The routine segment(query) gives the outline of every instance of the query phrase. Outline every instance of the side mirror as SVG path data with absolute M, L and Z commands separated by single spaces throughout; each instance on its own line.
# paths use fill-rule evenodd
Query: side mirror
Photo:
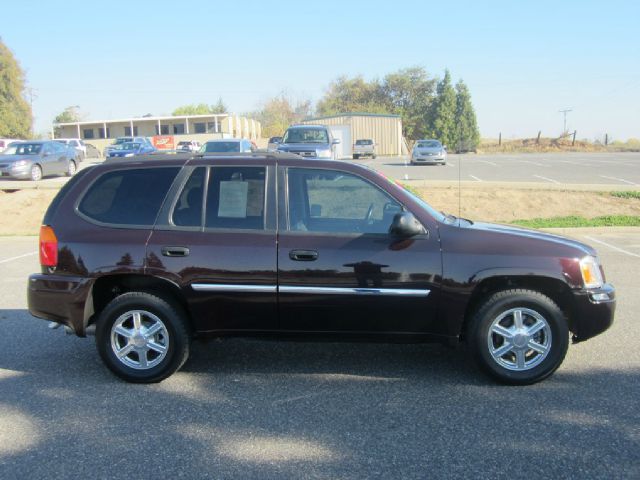
M 425 233 L 425 231 L 423 227 L 415 217 L 409 212 L 404 211 L 396 214 L 393 219 L 393 221 L 389 229 L 389 234 L 402 237 L 410 237 Z
M 333 139 L 332 144 L 335 145 L 340 144 L 341 142 L 341 140 L 339 139 Z

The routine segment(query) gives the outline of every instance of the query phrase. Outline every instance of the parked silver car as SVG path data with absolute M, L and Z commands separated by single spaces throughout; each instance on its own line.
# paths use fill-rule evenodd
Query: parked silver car
M 77 171 L 76 152 L 74 148 L 55 141 L 30 141 L 18 143 L 15 147 L 15 152 L 12 148 L 10 154 L 0 154 L 0 176 L 37 181 L 46 176 L 60 174 L 71 176 Z
M 353 146 L 353 160 L 358 159 L 361 157 L 369 156 L 373 159 L 376 159 L 376 154 L 375 149 L 376 143 L 371 139 L 358 139 Z
M 446 146 L 443 146 L 441 142 L 433 139 L 427 140 L 418 140 L 415 144 L 411 154 L 410 163 L 412 164 L 436 164 L 445 165 L 447 160 L 447 153 Z

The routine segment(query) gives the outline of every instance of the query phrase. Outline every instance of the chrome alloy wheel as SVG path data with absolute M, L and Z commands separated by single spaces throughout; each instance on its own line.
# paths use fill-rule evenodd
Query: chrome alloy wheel
M 147 311 L 141 310 L 132 310 L 123 314 L 115 321 L 111 331 L 111 347 L 117 359 L 128 367 L 139 370 L 146 370 L 155 367 L 166 357 L 169 345 L 169 336 L 166 326 L 159 317 Z
M 502 313 L 492 322 L 487 335 L 488 346 L 492 359 L 501 366 L 511 371 L 524 371 L 529 370 L 540 364 L 547 356 L 551 349 L 552 341 L 551 329 L 546 319 L 536 311 L 526 308 L 513 308 Z

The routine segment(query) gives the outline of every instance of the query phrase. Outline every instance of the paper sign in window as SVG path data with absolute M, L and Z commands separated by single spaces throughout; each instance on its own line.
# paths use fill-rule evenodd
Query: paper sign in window
M 246 218 L 247 214 L 248 188 L 248 182 L 240 181 L 220 181 L 220 187 L 219 200 L 218 217 L 223 218 Z

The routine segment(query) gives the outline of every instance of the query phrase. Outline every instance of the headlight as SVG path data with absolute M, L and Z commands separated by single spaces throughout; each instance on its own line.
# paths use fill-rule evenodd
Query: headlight
M 315 151 L 318 158 L 330 158 L 332 157 L 332 153 L 331 149 L 319 149 Z
M 20 160 L 15 162 L 12 164 L 12 167 L 22 167 L 27 165 L 28 163 L 28 161 L 24 160 Z
M 597 259 L 591 256 L 586 256 L 580 260 L 580 268 L 585 288 L 600 288 L 603 284 L 603 280 Z
M 134 155 L 134 153 L 128 153 L 123 156 L 127 157 L 133 157 Z

